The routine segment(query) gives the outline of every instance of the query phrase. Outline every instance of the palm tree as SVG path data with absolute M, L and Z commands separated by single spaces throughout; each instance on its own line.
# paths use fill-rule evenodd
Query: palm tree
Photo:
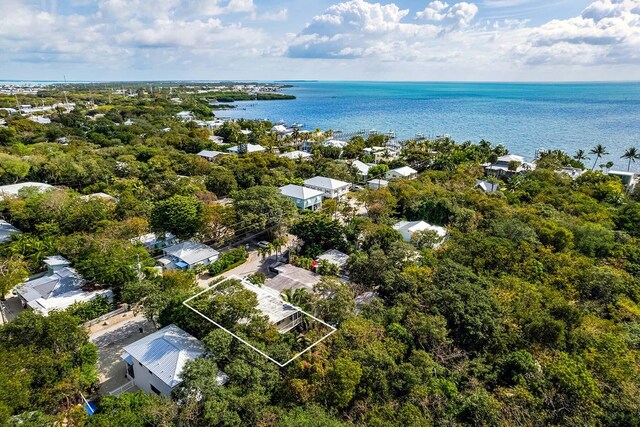
M 596 159 L 593 165 L 592 169 L 593 171 L 599 159 L 603 157 L 604 156 L 609 154 L 606 150 L 606 146 L 605 148 L 602 144 L 598 144 L 593 148 L 591 149 L 589 153 L 595 155 L 596 155 Z
M 581 162 L 585 160 L 590 160 L 590 159 L 586 154 L 586 153 L 583 149 L 579 149 L 573 157 L 573 159 L 574 159 Z
M 625 152 L 621 157 L 621 158 L 626 159 L 628 159 L 628 167 L 627 171 L 631 170 L 630 169 L 631 162 L 635 162 L 635 160 L 640 159 L 640 152 L 634 147 L 629 147 Z

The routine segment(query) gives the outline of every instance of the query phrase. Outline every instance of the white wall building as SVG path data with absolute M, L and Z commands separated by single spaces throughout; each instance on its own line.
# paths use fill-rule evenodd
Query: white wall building
M 338 199 L 346 195 L 349 190 L 351 184 L 350 183 L 326 177 L 318 176 L 311 178 L 304 181 L 304 186 L 310 188 L 323 192 L 325 198 L 331 198 Z
M 400 221 L 393 226 L 393 229 L 399 232 L 402 236 L 405 241 L 410 242 L 413 234 L 417 232 L 426 231 L 426 230 L 435 231 L 437 235 L 442 239 L 435 247 L 440 246 L 442 242 L 447 235 L 447 231 L 446 228 L 440 226 L 436 226 L 429 224 L 424 221 Z
M 417 177 L 418 172 L 414 169 L 406 166 L 386 171 L 385 178 L 389 180 L 392 179 L 398 179 L 402 178 L 407 179 L 413 179 Z

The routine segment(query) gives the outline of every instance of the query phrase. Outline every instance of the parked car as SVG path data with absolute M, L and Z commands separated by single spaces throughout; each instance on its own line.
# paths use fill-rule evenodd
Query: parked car
M 257 243 L 257 245 L 258 247 L 264 249 L 268 248 L 270 246 L 270 242 L 266 241 L 261 241 Z

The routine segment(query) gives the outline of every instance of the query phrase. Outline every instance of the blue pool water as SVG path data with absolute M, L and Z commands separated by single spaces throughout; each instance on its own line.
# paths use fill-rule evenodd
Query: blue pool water
M 560 149 L 572 154 L 579 148 L 587 150 L 600 142 L 611 152 L 607 159 L 615 162 L 615 169 L 627 169 L 627 161 L 619 158 L 627 147 L 636 146 L 640 151 L 640 83 L 437 83 L 415 82 L 322 82 L 293 82 L 294 87 L 283 91 L 297 96 L 296 100 L 280 101 L 238 102 L 235 110 L 219 111 L 218 115 L 227 117 L 266 118 L 272 121 L 284 120 L 288 125 L 295 122 L 304 123 L 307 130 L 317 128 L 350 131 L 375 129 L 383 133 L 393 129 L 400 138 L 411 138 L 417 133 L 428 135 L 450 134 L 457 142 L 468 140 L 475 142 L 484 139 L 504 145 L 513 153 L 532 158 L 537 148 Z M 639 162 L 631 169 L 640 170 Z

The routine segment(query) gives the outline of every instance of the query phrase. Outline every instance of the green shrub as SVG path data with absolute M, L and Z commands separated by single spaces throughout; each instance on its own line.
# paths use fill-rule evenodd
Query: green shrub
M 83 323 L 97 318 L 110 312 L 112 308 L 112 302 L 107 298 L 101 296 L 87 302 L 78 302 L 68 307 L 66 311 L 79 319 Z
M 231 250 L 221 255 L 219 259 L 209 265 L 208 270 L 210 275 L 215 276 L 234 268 L 242 264 L 246 261 L 248 257 L 248 253 L 243 247 L 239 247 Z

